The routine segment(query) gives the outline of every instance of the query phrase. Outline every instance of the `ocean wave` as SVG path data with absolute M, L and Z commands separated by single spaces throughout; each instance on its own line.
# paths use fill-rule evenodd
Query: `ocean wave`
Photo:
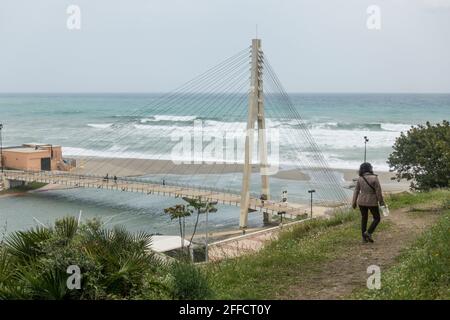
M 169 115 L 156 115 L 149 117 L 140 119 L 140 123 L 157 122 L 163 121 L 168 122 L 191 122 L 197 119 L 197 116 L 189 116 Z
M 118 149 L 112 148 L 101 151 L 97 150 L 71 147 L 63 147 L 63 151 L 66 156 L 73 156 L 91 158 L 107 158 L 130 159 L 182 161 L 189 163 L 192 159 L 187 157 L 175 156 L 169 153 L 145 152 L 116 150 Z M 319 165 L 317 162 L 317 157 L 315 153 L 311 152 L 303 152 L 299 157 L 298 153 L 296 156 L 292 155 L 291 159 L 279 159 L 279 168 L 309 168 L 315 164 Z M 361 162 L 357 160 L 345 160 L 340 158 L 339 155 L 332 153 L 326 152 L 322 155 L 330 168 L 345 169 L 358 169 Z M 229 160 L 221 158 L 210 157 L 206 157 L 202 159 L 205 161 L 219 163 L 243 163 L 243 159 Z M 388 171 L 389 167 L 385 161 L 379 159 L 371 161 L 375 171 Z
M 368 147 L 373 149 L 380 148 L 383 153 L 387 152 L 402 131 L 409 129 L 410 125 L 395 123 L 365 123 L 361 124 L 330 122 L 305 122 L 301 125 L 306 127 L 316 143 L 321 150 L 332 152 L 336 151 L 340 153 L 364 148 L 363 137 L 367 135 L 369 139 Z M 155 144 L 155 146 L 167 145 L 179 139 L 181 134 L 193 134 L 194 119 L 198 119 L 196 115 L 187 116 L 157 115 L 151 118 L 141 118 L 139 122 L 121 123 L 114 134 L 107 138 L 114 142 L 115 136 L 119 137 L 118 144 L 122 144 L 122 136 L 135 139 L 135 147 Z M 298 121 L 293 119 L 267 118 L 266 125 L 268 129 L 279 129 L 280 139 L 280 147 L 286 149 L 294 149 L 300 145 L 304 151 L 312 149 L 303 132 L 299 130 Z M 226 133 L 228 138 L 232 135 L 238 136 L 245 131 L 247 125 L 245 121 L 223 121 L 216 119 L 207 120 L 199 122 L 203 127 L 203 134 L 214 136 L 218 133 Z M 96 129 L 109 130 L 118 125 L 110 123 L 92 123 L 87 125 Z M 147 159 L 147 154 L 141 156 Z
M 237 119 L 236 117 L 228 116 L 224 119 L 219 117 L 212 117 L 197 115 L 183 115 L 158 114 L 141 117 L 131 117 L 118 115 L 114 116 L 126 119 L 123 123 L 117 123 L 118 126 L 132 124 L 138 129 L 146 129 L 151 130 L 150 126 L 159 126 L 159 130 L 163 130 L 164 126 L 184 127 L 191 126 L 196 121 L 201 121 L 204 127 L 216 127 L 222 130 L 226 130 L 227 128 L 238 129 L 246 127 L 246 119 Z M 385 123 L 381 122 L 377 123 L 359 123 L 332 121 L 327 122 L 308 120 L 300 120 L 289 118 L 275 118 L 269 117 L 265 119 L 267 127 L 272 128 L 287 128 L 302 129 L 306 128 L 310 130 L 323 129 L 334 131 L 356 131 L 377 132 L 381 131 L 396 132 L 406 131 L 410 128 L 411 124 L 399 123 Z M 135 125 L 146 125 L 147 127 Z
M 341 130 L 351 130 L 374 131 L 388 131 L 399 132 L 404 131 L 409 129 L 411 125 L 410 124 L 394 123 L 344 123 L 338 122 L 316 123 L 309 122 L 305 125 L 311 129 L 318 129 Z
M 323 152 L 322 154 L 326 162 L 330 168 L 347 169 L 353 169 L 356 171 L 359 167 L 362 161 L 358 160 L 354 160 L 342 159 L 342 156 L 333 152 Z M 370 161 L 375 171 L 388 171 L 389 167 L 385 160 L 379 159 L 371 159 Z M 312 158 L 315 156 L 312 154 L 307 158 Z
M 413 125 L 409 124 L 405 124 L 391 123 L 382 123 L 381 126 L 383 130 L 388 131 L 399 132 L 403 132 L 408 131 L 411 127 Z
M 339 130 L 317 129 L 313 129 L 309 131 L 317 144 L 324 149 L 348 149 L 362 147 L 363 145 L 363 137 L 366 136 L 369 138 L 368 146 L 373 147 L 391 147 L 400 133 L 392 131 L 372 131 L 370 132 L 366 130 Z
M 355 130 L 378 131 L 393 131 L 398 132 L 408 130 L 411 125 L 409 124 L 397 123 L 362 123 L 340 122 L 315 122 L 310 120 L 306 121 L 302 121 L 288 118 L 266 118 L 267 127 L 280 128 L 288 126 L 295 128 L 322 129 L 337 130 Z M 143 124 L 161 122 L 165 124 L 181 125 L 185 126 L 187 122 L 191 123 L 197 120 L 202 121 L 207 126 L 228 127 L 241 127 L 246 125 L 245 118 L 241 121 L 236 119 L 230 118 L 226 120 L 215 117 L 205 117 L 194 115 L 185 116 L 173 115 L 155 115 L 140 119 L 139 123 Z
M 401 131 L 388 131 L 384 130 L 378 131 L 370 131 L 366 129 L 347 129 L 335 130 L 320 127 L 310 129 L 309 132 L 317 144 L 324 149 L 347 149 L 357 148 L 362 146 L 362 139 L 365 135 L 369 137 L 369 146 L 374 147 L 390 147 L 399 135 Z M 162 125 L 150 125 L 134 124 L 135 132 L 130 134 L 140 136 L 145 132 L 149 135 L 156 136 L 163 138 L 168 137 L 172 134 L 192 134 L 194 126 Z M 222 133 L 237 135 L 241 132 L 244 132 L 246 128 L 246 123 L 242 122 L 227 122 L 207 121 L 203 123 L 202 133 L 206 135 L 210 134 L 215 135 L 217 132 Z M 267 129 L 278 129 L 282 145 L 302 143 L 306 143 L 304 134 L 296 128 L 280 126 L 273 122 L 267 124 Z
M 146 153 L 137 151 L 124 151 L 125 148 L 119 149 L 115 147 L 110 148 L 106 150 L 99 150 L 87 148 L 69 147 L 63 147 L 63 153 L 65 156 L 88 157 L 108 158 L 131 159 L 164 159 L 162 157 L 170 157 L 170 154 L 157 154 L 150 152 Z
M 113 127 L 113 123 L 101 123 L 97 124 L 93 123 L 95 124 L 87 124 L 87 126 L 98 129 L 103 129 L 110 128 L 112 125 Z
M 73 156 L 84 158 L 82 157 L 97 158 L 107 158 L 130 159 L 160 160 L 183 161 L 188 162 L 193 159 L 189 157 L 185 157 L 173 155 L 170 153 L 161 153 L 149 151 L 145 152 L 140 151 L 136 151 L 118 150 L 114 148 L 110 148 L 106 150 L 99 150 L 82 148 L 72 147 L 63 147 L 63 154 L 69 157 Z M 222 163 L 236 163 L 236 160 L 228 160 L 220 159 L 212 157 L 205 157 L 202 161 L 214 161 Z M 237 163 L 244 163 L 238 160 Z
M 382 124 L 380 123 L 347 123 L 333 122 L 329 122 L 331 123 L 317 124 L 312 124 L 313 129 L 314 128 L 321 128 L 335 130 L 360 130 L 381 131 L 382 129 Z

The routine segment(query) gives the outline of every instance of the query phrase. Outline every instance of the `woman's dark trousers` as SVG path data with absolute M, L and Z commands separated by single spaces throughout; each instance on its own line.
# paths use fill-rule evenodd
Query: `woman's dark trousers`
M 381 219 L 378 206 L 359 206 L 362 218 L 361 223 L 361 228 L 363 235 L 367 230 L 369 234 L 373 234 L 375 230 Z M 367 229 L 368 217 L 368 213 L 369 209 L 373 217 L 373 221 L 370 226 L 368 230 Z

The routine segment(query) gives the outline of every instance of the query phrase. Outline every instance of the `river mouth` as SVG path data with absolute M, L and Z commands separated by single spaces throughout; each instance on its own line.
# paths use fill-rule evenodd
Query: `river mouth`
M 50 225 L 57 219 L 66 216 L 79 216 L 80 210 L 82 220 L 97 218 L 104 222 L 106 227 L 113 227 L 117 225 L 124 225 L 130 232 L 145 231 L 151 234 L 157 234 L 178 235 L 178 221 L 171 221 L 170 217 L 162 211 L 166 208 L 183 202 L 182 200 L 167 197 L 129 193 L 125 192 L 90 189 L 62 189 L 39 192 L 20 193 L 5 195 L 0 198 L 0 229 L 3 234 L 38 226 L 41 224 Z M 234 206 L 218 205 L 218 213 L 210 213 L 208 227 L 209 231 L 220 231 L 235 230 L 239 228 L 239 208 Z M 249 227 L 262 227 L 262 216 L 257 212 L 249 214 Z M 186 233 L 189 234 L 195 222 L 195 216 L 186 218 Z M 205 225 L 203 216 L 199 224 L 199 233 L 203 232 Z

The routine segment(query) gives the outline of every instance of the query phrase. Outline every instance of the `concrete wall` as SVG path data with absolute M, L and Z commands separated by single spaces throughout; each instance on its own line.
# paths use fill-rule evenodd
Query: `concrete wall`
M 24 181 L 12 180 L 7 180 L 7 184 L 5 185 L 6 189 L 14 188 L 17 187 L 22 186 L 26 184 Z
M 37 152 L 28 153 L 20 152 L 12 150 L 4 150 L 4 166 L 8 168 L 20 170 L 41 170 L 41 158 L 50 157 L 50 153 L 46 150 L 44 150 Z
M 62 152 L 61 147 L 44 147 L 28 152 L 19 151 L 16 149 L 4 149 L 3 154 L 4 166 L 7 168 L 19 170 L 33 170 L 37 171 L 41 170 L 41 158 L 51 158 L 51 170 L 65 170 L 64 165 L 62 159 Z

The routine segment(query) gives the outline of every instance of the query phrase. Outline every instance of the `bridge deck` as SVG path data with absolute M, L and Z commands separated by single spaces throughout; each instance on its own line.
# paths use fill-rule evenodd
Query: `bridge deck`
M 55 172 L 29 172 L 6 170 L 4 173 L 4 177 L 9 180 L 14 180 L 28 182 L 38 182 L 84 188 L 90 188 L 150 194 L 173 197 L 188 197 L 190 198 L 201 197 L 203 201 L 216 201 L 219 203 L 227 205 L 240 206 L 240 196 L 232 193 L 205 190 L 192 187 L 165 185 L 139 180 L 125 179 L 118 178 L 116 182 L 112 179 L 106 180 L 101 177 L 77 175 Z M 251 197 L 249 207 L 251 209 L 277 214 L 279 212 L 285 212 L 287 216 L 294 216 L 301 215 L 309 211 L 309 207 L 305 204 L 289 203 L 275 203 L 271 201 L 265 201 L 263 202 L 259 199 Z M 331 208 L 314 206 L 314 214 L 321 215 Z

